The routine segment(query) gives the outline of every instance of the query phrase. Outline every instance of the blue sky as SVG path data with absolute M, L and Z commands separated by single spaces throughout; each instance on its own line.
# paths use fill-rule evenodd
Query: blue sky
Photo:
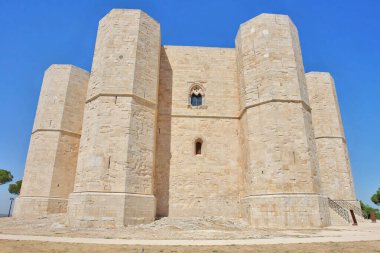
M 298 28 L 306 71 L 330 71 L 335 79 L 347 141 L 351 159 L 352 170 L 358 198 L 370 204 L 370 197 L 380 185 L 380 164 L 379 159 L 380 127 L 380 43 L 380 1 L 376 0 L 320 0 L 316 1 L 308 0 L 171 0 L 101 0 L 36 0 L 32 1 L 8 0 L 0 0 L 0 102 L 0 168 L 11 170 L 16 180 L 22 178 L 26 156 L 44 70 L 54 63 L 72 64 L 90 71 L 94 48 L 98 21 L 113 8 L 140 8 L 161 23 L 162 35 L 162 43 L 168 45 L 182 45 L 234 47 L 234 40 L 239 24 L 261 13 L 273 13 L 289 15 Z M 0 189 L 0 213 L 7 213 L 10 196 L 7 192 L 8 185 L 2 185 Z

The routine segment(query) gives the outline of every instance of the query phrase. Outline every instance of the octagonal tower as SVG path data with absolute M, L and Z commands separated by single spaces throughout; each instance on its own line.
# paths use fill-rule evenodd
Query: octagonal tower
M 156 205 L 153 193 L 153 172 L 155 161 L 155 143 L 157 108 L 159 64 L 160 56 L 160 25 L 145 13 L 139 10 L 113 10 L 100 21 L 87 97 L 74 192 L 70 195 L 68 213 L 68 218 L 70 226 L 101 227 L 117 227 L 129 224 L 150 222 L 154 220 Z
M 42 217 L 49 214 L 66 212 L 69 194 L 73 191 L 82 123 L 86 93 L 89 76 L 88 72 L 71 65 L 60 65 L 54 64 L 47 69 L 45 73 L 40 95 L 26 163 L 22 187 L 20 196 L 16 201 L 15 207 L 13 215 L 21 219 Z
M 319 161 L 321 174 L 322 189 L 323 193 L 332 199 L 338 201 L 348 201 L 360 208 L 360 204 L 356 199 L 349 158 L 340 112 L 334 81 L 330 73 L 324 72 L 311 72 L 306 74 L 310 103 L 313 109 L 312 116 Z
M 247 218 L 254 226 L 263 227 L 322 227 L 330 223 L 326 198 L 320 195 L 320 178 L 316 148 L 312 126 L 311 115 L 302 59 L 297 30 L 288 16 L 282 15 L 262 14 L 242 24 L 236 38 L 237 61 L 239 76 L 242 112 L 241 125 L 245 137 L 243 148 L 245 158 L 243 164 L 243 179 L 244 189 L 241 200 L 243 216 Z

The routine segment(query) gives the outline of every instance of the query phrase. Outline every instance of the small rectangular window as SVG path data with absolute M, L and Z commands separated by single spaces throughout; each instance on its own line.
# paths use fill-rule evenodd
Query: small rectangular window
M 202 143 L 201 141 L 197 141 L 195 147 L 196 155 L 201 155 Z

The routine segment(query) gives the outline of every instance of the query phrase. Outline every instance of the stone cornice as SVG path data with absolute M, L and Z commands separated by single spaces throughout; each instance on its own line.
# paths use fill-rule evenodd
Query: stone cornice
M 86 100 L 86 104 L 91 102 L 95 100 L 100 97 L 130 97 L 134 99 L 137 103 L 144 105 L 146 105 L 151 108 L 155 108 L 157 107 L 157 103 L 155 103 L 146 99 L 141 97 L 134 94 L 125 94 L 107 93 L 100 93 Z
M 336 136 L 319 136 L 314 138 L 317 140 L 318 139 L 340 139 L 345 143 L 346 143 L 346 139 L 344 137 Z
M 270 103 L 299 103 L 309 112 L 311 112 L 311 107 L 302 100 L 289 100 L 275 99 L 271 99 L 273 100 L 269 100 L 257 103 L 247 106 L 243 109 L 237 112 L 237 115 L 201 115 L 181 114 L 160 114 L 158 115 L 170 116 L 174 118 L 201 118 L 220 119 L 241 119 L 241 118 L 246 111 L 251 108 Z
M 239 115 L 239 118 L 241 118 L 244 113 L 249 109 L 255 107 L 269 103 L 298 103 L 302 104 L 305 109 L 309 112 L 311 112 L 311 107 L 302 100 L 294 100 L 276 99 L 273 99 L 269 100 L 260 102 L 247 106 L 242 110 L 241 111 Z
M 31 132 L 32 135 L 37 132 L 59 132 L 64 134 L 71 135 L 76 137 L 80 137 L 81 135 L 81 134 L 66 130 L 62 129 L 37 129 Z

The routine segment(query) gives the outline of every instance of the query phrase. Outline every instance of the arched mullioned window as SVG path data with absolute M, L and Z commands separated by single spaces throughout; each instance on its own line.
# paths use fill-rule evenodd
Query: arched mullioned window
M 202 139 L 197 139 L 195 142 L 195 155 L 201 155 L 202 153 L 202 146 L 203 142 Z
M 202 104 L 202 97 L 199 93 L 199 95 L 192 94 L 191 97 L 191 106 L 201 106 Z
M 204 100 L 205 95 L 204 88 L 199 84 L 194 84 L 190 87 L 189 96 L 189 107 L 194 108 L 199 108 L 197 109 L 203 108 L 207 108 L 204 106 L 205 98 Z

